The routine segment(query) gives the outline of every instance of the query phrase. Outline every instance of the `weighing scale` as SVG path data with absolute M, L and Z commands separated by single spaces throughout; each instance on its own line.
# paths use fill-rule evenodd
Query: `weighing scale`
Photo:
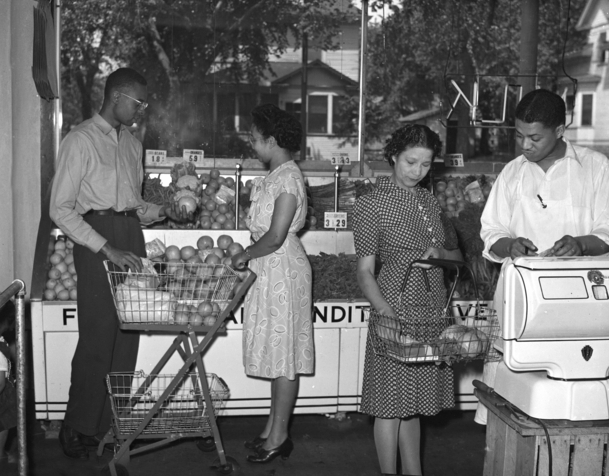
M 595 257 L 520 257 L 504 266 L 497 285 L 496 306 L 501 329 L 495 347 L 503 353 L 503 361 L 498 365 L 494 391 L 530 416 L 542 419 L 593 420 L 609 420 L 609 256 Z

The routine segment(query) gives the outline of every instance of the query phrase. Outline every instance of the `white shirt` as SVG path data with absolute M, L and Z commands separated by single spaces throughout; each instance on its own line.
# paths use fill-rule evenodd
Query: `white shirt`
M 605 155 L 587 148 L 574 145 L 564 138 L 567 145 L 565 156 L 557 161 L 545 172 L 535 163 L 529 161 L 522 155 L 507 164 L 493 186 L 481 218 L 481 237 L 484 242 L 483 256 L 492 261 L 501 262 L 506 261 L 490 251 L 490 247 L 499 239 L 523 237 L 532 241 L 540 252 L 552 247 L 556 241 L 566 235 L 576 236 L 593 235 L 609 244 L 609 161 Z
M 87 247 L 96 253 L 103 247 L 107 240 L 94 230 L 81 216 L 90 210 L 103 210 L 111 208 L 117 211 L 136 210 L 140 221 L 146 225 L 160 219 L 161 206 L 143 202 L 141 191 L 144 174 L 142 163 L 142 145 L 128 130 L 125 126 L 121 126 L 119 137 L 114 128 L 97 113 L 92 118 L 85 121 L 74 128 L 62 141 L 57 159 L 55 176 L 53 181 L 49 214 L 53 221 L 76 243 Z

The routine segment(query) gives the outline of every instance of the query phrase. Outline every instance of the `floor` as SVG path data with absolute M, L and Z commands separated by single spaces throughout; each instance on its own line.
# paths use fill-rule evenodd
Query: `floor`
M 245 461 L 248 451 L 243 446 L 243 441 L 257 435 L 264 423 L 264 416 L 225 417 L 218 420 L 226 453 L 236 461 L 240 468 L 230 474 L 253 476 L 301 476 L 318 475 L 373 476 L 380 475 L 376 458 L 372 432 L 372 422 L 366 415 L 349 412 L 342 421 L 322 415 L 294 415 L 291 430 L 295 448 L 289 460 L 277 459 L 266 465 L 254 465 Z M 435 417 L 422 419 L 422 434 L 424 474 L 428 476 L 463 476 L 482 475 L 485 443 L 485 428 L 473 422 L 473 412 L 446 411 Z M 113 454 L 107 450 L 99 459 L 93 452 L 87 462 L 74 461 L 64 457 L 54 431 L 45 431 L 43 422 L 29 420 L 28 425 L 28 448 L 29 476 L 88 476 L 108 474 L 107 464 Z M 194 439 L 181 439 L 168 445 L 132 457 L 128 469 L 129 476 L 157 476 L 221 474 L 210 468 L 217 456 L 217 452 L 203 453 L 196 447 Z M 9 464 L 6 459 L 0 461 L 0 476 L 18 475 L 17 464 Z M 150 440 L 137 440 L 136 444 L 146 444 Z M 15 452 L 16 442 L 13 438 L 12 447 Z

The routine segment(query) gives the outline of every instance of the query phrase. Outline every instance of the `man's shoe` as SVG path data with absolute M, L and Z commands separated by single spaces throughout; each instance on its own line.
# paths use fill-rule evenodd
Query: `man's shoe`
M 84 460 L 88 460 L 88 451 L 83 443 L 81 434 L 64 423 L 63 423 L 59 433 L 59 441 L 65 455 L 70 458 L 75 459 Z
M 80 439 L 83 445 L 89 447 L 98 447 L 101 442 L 103 440 L 96 435 L 91 436 L 80 434 Z

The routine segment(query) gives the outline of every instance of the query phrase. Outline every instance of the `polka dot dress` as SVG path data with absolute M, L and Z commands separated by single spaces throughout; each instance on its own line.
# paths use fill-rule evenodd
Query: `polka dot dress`
M 378 255 L 383 263 L 378 281 L 383 296 L 399 315 L 400 307 L 427 306 L 431 302 L 444 304 L 447 298 L 442 269 L 434 268 L 428 271 L 431 290 L 431 296 L 427 293 L 421 270 L 413 269 L 402 297 L 400 293 L 407 270 L 412 261 L 419 259 L 427 248 L 434 247 L 453 249 L 457 247 L 455 232 L 450 223 L 444 216 L 433 194 L 421 187 L 415 187 L 414 194 L 393 184 L 387 176 L 377 179 L 376 191 L 357 199 L 354 209 L 353 227 L 356 252 L 358 257 Z M 361 412 L 382 418 L 404 418 L 414 415 L 435 415 L 442 409 L 454 406 L 453 372 L 446 364 L 406 364 L 375 354 L 369 336 L 366 346 Z

